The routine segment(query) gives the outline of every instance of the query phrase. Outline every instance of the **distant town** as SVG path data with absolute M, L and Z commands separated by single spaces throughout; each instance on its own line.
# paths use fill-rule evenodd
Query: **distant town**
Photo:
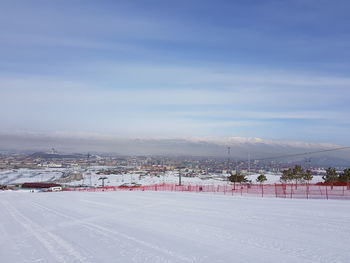
M 91 166 L 99 166 L 103 167 L 110 166 L 121 172 L 143 171 L 146 173 L 154 173 L 184 169 L 189 172 L 185 175 L 192 176 L 203 174 L 236 172 L 238 171 L 243 174 L 273 172 L 280 172 L 291 167 L 295 164 L 298 164 L 312 170 L 314 174 L 321 174 L 329 166 L 312 166 L 311 159 L 306 158 L 298 162 L 291 162 L 272 160 L 267 161 L 253 160 L 235 160 L 230 158 L 214 157 L 169 156 L 108 156 L 86 153 L 88 154 L 68 154 L 58 153 L 54 150 L 49 152 L 36 152 L 31 154 L 19 153 L 0 154 L 0 171 L 3 170 L 25 168 L 33 169 L 54 168 L 85 168 Z
M 300 165 L 312 175 L 314 183 L 322 182 L 322 176 L 327 173 L 327 167 L 313 167 L 310 159 L 305 158 L 298 163 L 273 160 L 235 160 L 228 155 L 227 158 L 172 156 L 124 156 L 102 155 L 90 153 L 60 153 L 54 149 L 46 152 L 22 153 L 9 153 L 0 155 L 0 184 L 3 188 L 8 187 L 18 188 L 27 183 L 48 183 L 79 187 L 96 187 L 110 185 L 142 185 L 162 183 L 189 184 L 220 184 L 227 183 L 232 175 L 243 175 L 245 183 L 256 183 L 258 175 L 266 175 L 266 183 L 278 183 L 284 172 L 296 165 Z M 342 168 L 337 168 L 339 174 Z

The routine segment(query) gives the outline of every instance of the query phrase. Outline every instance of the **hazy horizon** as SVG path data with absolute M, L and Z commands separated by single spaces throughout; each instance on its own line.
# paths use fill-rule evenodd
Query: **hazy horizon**
M 291 141 L 271 141 L 258 138 L 231 137 L 227 138 L 191 137 L 185 138 L 176 137 L 160 138 L 144 137 L 135 138 L 131 137 L 90 135 L 74 135 L 76 136 L 60 134 L 55 136 L 51 135 L 27 133 L 28 134 L 0 134 L 0 153 L 25 153 L 30 154 L 36 152 L 43 152 L 50 153 L 53 147 L 58 154 L 74 153 L 79 154 L 98 154 L 114 156 L 152 156 L 175 157 L 191 157 L 206 158 L 210 157 L 217 158 L 228 158 L 227 147 L 230 147 L 230 158 L 237 160 L 245 160 L 249 159 L 254 160 L 279 161 L 286 163 L 300 162 L 303 163 L 307 159 L 312 159 L 313 165 L 331 165 L 350 166 L 350 149 L 344 149 L 333 151 L 327 151 L 329 150 L 341 148 L 341 145 L 318 143 L 310 143 Z M 320 153 L 313 153 L 320 151 Z

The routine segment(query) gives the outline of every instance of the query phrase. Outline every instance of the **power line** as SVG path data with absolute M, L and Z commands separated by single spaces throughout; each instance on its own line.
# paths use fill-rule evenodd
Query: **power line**
M 346 149 L 350 149 L 350 146 L 345 146 L 347 147 L 341 147 L 335 148 L 324 150 L 315 151 L 300 153 L 295 154 L 283 155 L 273 157 L 269 157 L 265 158 L 255 159 L 256 160 L 262 161 L 267 160 L 279 159 L 283 158 L 294 157 L 300 156 L 313 154 L 327 152 L 341 150 Z

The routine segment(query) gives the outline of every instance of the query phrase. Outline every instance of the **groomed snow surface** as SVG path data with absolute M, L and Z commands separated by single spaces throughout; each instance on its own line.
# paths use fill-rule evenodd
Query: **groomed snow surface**
M 350 210 L 348 201 L 334 200 L 307 200 L 243 197 L 208 194 L 165 192 L 137 192 L 133 191 L 92 193 L 88 192 L 68 192 L 46 193 L 14 192 L 0 192 L 0 261 L 5 263 L 12 262 L 150 262 L 250 262 L 299 262 L 350 262 L 349 236 L 350 232 Z

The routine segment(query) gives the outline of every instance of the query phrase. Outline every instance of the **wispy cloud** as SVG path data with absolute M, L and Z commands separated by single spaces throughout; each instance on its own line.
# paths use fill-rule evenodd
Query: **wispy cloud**
M 311 135 L 310 125 L 321 130 L 330 124 L 349 125 L 345 122 L 348 112 L 346 99 L 350 91 L 346 88 L 349 82 L 347 78 L 319 76 L 293 73 L 277 73 L 265 70 L 263 74 L 252 73 L 242 70 L 238 72 L 234 69 L 222 68 L 219 73 L 214 69 L 199 67 L 183 67 L 166 65 L 156 67 L 152 64 L 136 64 L 120 65 L 116 64 L 110 67 L 96 68 L 97 76 L 75 79 L 28 75 L 4 76 L 0 77 L 0 88 L 4 101 L 0 106 L 3 111 L 12 108 L 10 115 L 3 117 L 5 127 L 25 128 L 56 131 L 65 129 L 104 132 L 108 133 L 156 136 L 173 135 L 189 136 L 200 135 L 205 136 L 211 134 L 220 136 L 252 134 L 256 133 L 266 136 L 274 130 L 285 133 L 282 138 L 292 137 L 298 139 L 292 131 L 299 131 Z M 88 72 L 93 70 L 90 66 L 80 69 Z M 99 81 L 104 78 L 105 82 L 99 85 Z M 327 92 L 332 87 L 333 93 Z M 21 122 L 13 121 L 22 118 Z
M 1 131 L 27 130 L 51 132 L 63 131 L 72 132 L 95 132 L 103 134 L 162 136 L 239 136 L 349 143 L 348 132 L 350 125 L 347 117 L 350 110 L 347 99 L 350 95 L 349 58 L 349 43 L 348 2 L 340 1 L 340 6 L 323 1 L 302 1 L 283 3 L 269 1 L 263 4 L 259 1 L 224 1 L 214 4 L 210 1 L 201 1 L 200 5 L 187 1 L 143 3 L 121 2 L 60 1 L 60 3 L 29 1 L 16 6 L 14 1 L 1 1 L 0 72 L 0 86 L 1 98 L 0 111 Z

